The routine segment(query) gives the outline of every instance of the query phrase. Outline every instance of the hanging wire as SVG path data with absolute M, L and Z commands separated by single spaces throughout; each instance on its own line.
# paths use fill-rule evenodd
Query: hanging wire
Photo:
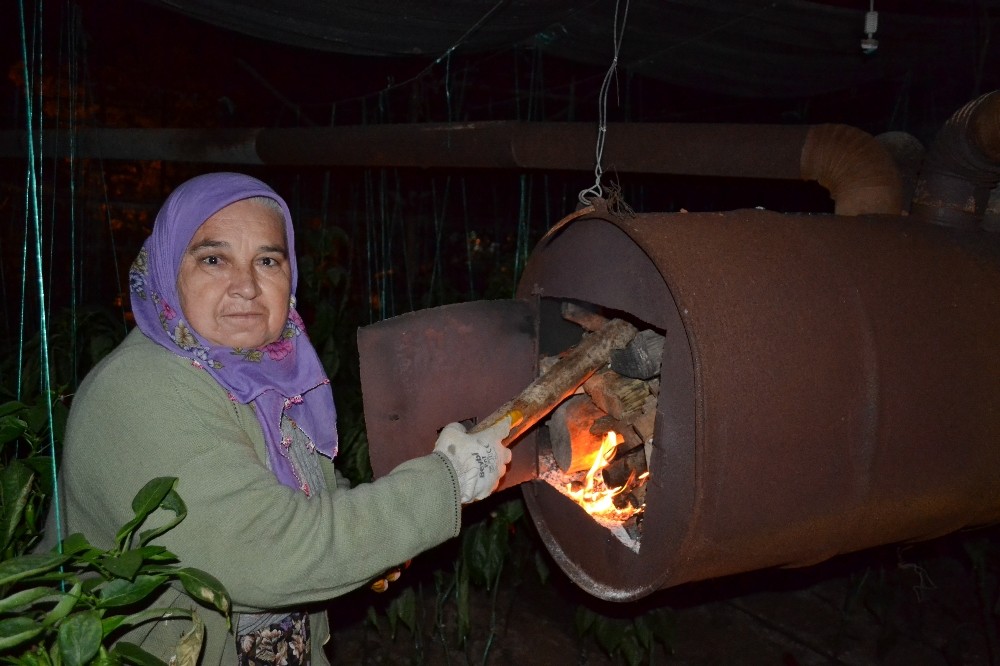
M 27 166 L 28 200 L 30 207 L 25 210 L 26 217 L 25 224 L 33 226 L 35 244 L 34 251 L 37 274 L 38 288 L 40 340 L 39 346 L 41 395 L 46 405 L 50 461 L 53 484 L 52 508 L 55 513 L 56 532 L 58 551 L 62 553 L 62 536 L 59 486 L 57 476 L 56 453 L 51 394 L 51 383 L 49 363 L 48 329 L 44 273 L 42 254 L 42 239 L 38 163 L 42 142 L 41 121 L 39 117 L 37 133 L 35 129 L 36 120 L 31 91 L 36 80 L 40 103 L 42 99 L 41 57 L 39 55 L 37 77 L 33 79 L 29 74 L 27 39 L 24 0 L 19 1 L 19 13 L 25 90 L 28 162 Z M 38 28 L 35 33 L 39 42 L 41 33 L 42 1 L 38 0 L 36 7 Z M 26 230 L 26 245 L 28 235 Z
M 614 16 L 613 35 L 613 58 L 602 83 L 599 94 L 598 105 L 598 132 L 595 151 L 595 181 L 594 185 L 580 192 L 578 198 L 581 204 L 589 206 L 589 198 L 602 198 L 603 190 L 601 182 L 603 171 L 602 162 L 607 130 L 607 98 L 611 83 L 616 74 L 622 38 L 624 34 L 629 8 L 629 0 L 625 0 L 624 10 L 622 14 L 620 28 L 619 24 L 619 10 L 620 0 L 616 0 Z
M 70 288 L 71 295 L 70 304 L 72 379 L 74 388 L 79 385 L 78 368 L 77 324 L 78 316 L 77 232 L 76 197 L 76 113 L 77 107 L 78 63 L 76 56 L 77 47 L 80 43 L 80 21 L 79 6 L 70 3 L 68 44 L 69 60 L 69 105 L 68 122 L 69 150 L 68 159 L 69 185 L 70 261 Z
M 466 256 L 466 266 L 468 285 L 468 301 L 476 300 L 475 293 L 473 263 L 473 259 L 474 245 L 482 241 L 476 234 L 469 229 L 469 207 L 467 182 L 465 178 L 460 179 L 462 215 L 463 220 Z
M 530 231 L 531 181 L 526 174 L 521 174 L 519 178 L 520 192 L 520 200 L 517 235 L 515 250 L 512 295 L 516 295 L 517 282 L 528 256 Z

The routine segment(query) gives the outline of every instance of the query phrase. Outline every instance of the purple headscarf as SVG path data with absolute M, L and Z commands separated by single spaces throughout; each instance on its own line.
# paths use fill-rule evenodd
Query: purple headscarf
M 131 304 L 139 330 L 157 344 L 205 369 L 228 391 L 231 399 L 244 404 L 253 403 L 265 438 L 271 469 L 282 484 L 309 492 L 304 480 L 298 478 L 288 456 L 289 438 L 284 438 L 279 427 L 283 413 L 303 431 L 318 451 L 333 459 L 337 451 L 336 416 L 330 383 L 314 349 L 305 333 L 302 320 L 294 308 L 297 270 L 291 217 L 286 202 L 268 186 L 255 178 L 235 173 L 212 173 L 190 179 L 175 189 L 165 201 L 156 218 L 152 234 L 145 242 L 130 271 Z M 267 197 L 279 203 L 283 215 L 291 272 L 292 301 L 286 326 L 278 340 L 258 349 L 239 349 L 209 345 L 184 321 L 176 286 L 183 255 L 196 230 L 210 217 L 223 208 L 238 201 L 259 196 Z

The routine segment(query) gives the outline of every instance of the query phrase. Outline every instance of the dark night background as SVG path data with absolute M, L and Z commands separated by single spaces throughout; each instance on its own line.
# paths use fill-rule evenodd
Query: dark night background
M 29 70 L 37 83 L 33 128 L 46 127 L 41 142 L 78 128 L 271 128 L 500 120 L 596 121 L 600 108 L 599 91 L 612 56 L 615 2 L 447 3 L 418 21 L 412 3 L 351 4 L 328 20 L 364 20 L 371 36 L 324 47 L 384 54 L 362 55 L 298 47 L 224 29 L 151 2 L 92 1 L 79 3 L 15 3 L 4 12 L 2 50 L 7 65 L 0 110 L 0 130 L 22 130 L 27 126 L 19 4 L 23 5 Z M 611 122 L 756 123 L 794 125 L 842 122 L 870 133 L 907 132 L 928 146 L 943 123 L 966 102 L 1000 86 L 1000 60 L 995 33 L 1000 9 L 994 1 L 878 2 L 880 49 L 866 56 L 860 47 L 866 2 L 731 2 L 632 3 L 606 108 Z M 485 294 L 491 283 L 478 267 L 469 270 L 465 240 L 470 231 L 508 253 L 512 270 L 547 227 L 572 210 L 577 193 L 594 183 L 591 173 L 280 167 L 79 159 L 71 174 L 65 162 L 46 171 L 41 183 L 55 207 L 68 205 L 68 185 L 76 181 L 77 260 L 90 278 L 79 296 L 86 302 L 106 303 L 121 292 L 116 280 L 89 269 L 115 258 L 121 274 L 148 228 L 150 214 L 174 184 L 199 171 L 238 167 L 267 179 L 298 207 L 298 223 L 343 227 L 355 243 L 405 226 L 410 234 L 404 257 L 401 243 L 367 270 L 369 278 L 402 261 L 390 274 L 407 284 L 388 284 L 374 318 L 441 301 Z M 748 177 L 730 180 L 621 174 L 605 163 L 605 182 L 617 181 L 636 211 L 721 210 L 758 206 L 779 210 L 830 212 L 827 192 L 813 183 L 769 181 Z M 21 220 L 24 163 L 8 156 L 0 162 L 0 215 Z M 427 295 L 427 265 L 445 259 L 467 274 L 454 294 Z M 443 253 L 419 245 L 428 234 L 458 242 Z M 0 289 L 19 283 L 19 269 L 6 260 Z M 490 19 L 470 34 L 454 15 L 462 10 L 472 19 Z M 515 32 L 534 20 L 540 29 L 515 41 L 497 43 Z M 212 2 L 199 2 L 192 11 L 212 12 Z M 58 227 L 73 216 L 59 213 L 50 222 Z M 273 28 L 259 21 L 247 29 L 260 33 Z M 16 254 L 17 237 L 7 236 L 4 245 Z M 261 3 L 278 27 L 280 12 Z M 5 333 L 11 334 L 10 312 L 5 312 Z M 51 289 L 54 306 L 65 290 Z M 54 243 L 55 255 L 73 249 Z M 237 22 L 240 11 L 218 21 Z M 93 229 L 95 215 L 108 229 Z M 328 27 L 350 33 L 350 25 Z M 400 56 L 421 49 L 428 55 Z
M 84 128 L 268 128 L 491 121 L 589 121 L 599 119 L 601 85 L 612 58 L 614 1 L 497 2 L 252 3 L 215 23 L 234 24 L 254 11 L 274 12 L 244 33 L 187 16 L 227 4 L 112 0 L 52 1 L 13 0 L 0 8 L 0 134 L 30 129 L 42 143 Z M 182 180 L 210 170 L 240 170 L 265 179 L 288 200 L 297 224 L 302 277 L 299 297 L 314 340 L 337 388 L 341 425 L 363 441 L 353 343 L 356 327 L 393 315 L 446 303 L 511 296 L 526 258 L 546 230 L 576 207 L 578 192 L 594 184 L 593 172 L 293 166 L 100 159 L 94 155 L 39 159 L 36 165 L 40 240 L 33 229 L 28 163 L 23 154 L 0 152 L 0 338 L 8 361 L 0 365 L 0 389 L 9 394 L 17 373 L 14 350 L 38 331 L 40 285 L 44 286 L 54 349 L 55 384 L 69 391 L 84 371 L 128 325 L 125 274 L 164 197 Z M 1000 554 L 995 528 L 918 545 L 877 549 L 802 570 L 765 572 L 666 590 L 637 605 L 602 604 L 576 589 L 552 565 L 548 584 L 519 573 L 494 590 L 473 591 L 473 636 L 463 649 L 441 649 L 438 634 L 376 632 L 366 612 L 393 613 L 392 601 L 357 593 L 335 603 L 333 653 L 343 663 L 445 663 L 501 663 L 623 664 L 622 647 L 613 660 L 604 654 L 615 631 L 635 634 L 654 613 L 669 611 L 670 650 L 657 649 L 658 664 L 1000 664 Z M 1000 3 L 991 0 L 877 1 L 879 49 L 868 56 L 859 48 L 868 0 L 780 1 L 633 1 L 606 110 L 609 121 L 804 125 L 839 122 L 871 133 L 906 132 L 928 147 L 946 120 L 971 99 L 1000 88 Z M 621 173 L 605 163 L 604 183 L 615 182 L 636 211 L 719 211 L 760 206 L 777 211 L 831 213 L 827 190 L 809 182 Z M 412 571 L 418 607 L 433 606 L 442 563 L 456 556 L 454 547 L 419 558 Z M 518 521 L 511 525 L 511 568 L 544 552 Z M 328 27 L 306 21 L 298 46 L 280 12 L 283 3 L 332 21 Z M 579 639 L 580 608 L 602 619 Z M 486 505 L 470 521 L 491 519 Z

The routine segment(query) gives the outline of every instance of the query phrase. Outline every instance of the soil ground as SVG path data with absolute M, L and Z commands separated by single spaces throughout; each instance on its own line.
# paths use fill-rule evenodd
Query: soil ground
M 470 589 L 470 637 L 464 646 L 457 645 L 453 604 L 445 596 L 434 594 L 433 573 L 412 567 L 418 625 L 414 632 L 400 626 L 392 637 L 384 610 L 394 591 L 379 595 L 365 589 L 342 598 L 329 608 L 334 633 L 328 650 L 334 664 L 496 666 L 514 664 L 592 666 L 644 663 L 692 666 L 808 666 L 885 664 L 891 666 L 996 666 L 1000 611 L 997 581 L 1000 570 L 1000 531 L 992 527 L 915 545 L 893 546 L 841 557 L 809 568 L 763 571 L 664 590 L 633 604 L 610 604 L 594 599 L 554 569 L 544 585 L 531 575 L 501 580 L 494 590 Z M 602 648 L 596 628 L 582 634 L 577 629 L 577 613 L 606 619 L 613 627 L 638 616 L 641 624 L 652 610 L 669 619 L 670 640 L 629 661 L 621 649 L 612 657 Z

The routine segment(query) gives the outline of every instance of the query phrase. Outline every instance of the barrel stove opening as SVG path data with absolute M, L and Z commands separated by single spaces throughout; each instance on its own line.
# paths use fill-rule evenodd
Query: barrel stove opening
M 619 227 L 595 216 L 555 229 L 531 257 L 519 286 L 519 297 L 535 300 L 538 314 L 539 371 L 607 320 L 624 319 L 639 331 L 627 349 L 612 353 L 611 363 L 589 379 L 578 393 L 562 403 L 538 431 L 539 479 L 524 487 L 525 500 L 543 541 L 561 568 L 579 585 L 597 597 L 622 601 L 641 597 L 661 587 L 670 567 L 665 567 L 683 540 L 693 503 L 690 482 L 693 459 L 693 371 L 687 337 L 678 310 L 662 274 L 648 254 Z M 613 431 L 617 451 L 600 473 L 592 465 L 613 445 L 604 438 Z M 596 478 L 598 489 L 586 488 L 588 475 Z M 592 501 L 581 503 L 579 495 L 593 493 Z M 604 502 L 605 510 L 592 512 L 596 501 Z M 608 495 L 609 486 L 620 489 L 617 493 Z
M 981 371 L 998 365 L 994 322 L 1000 297 L 1000 272 L 993 253 L 957 233 L 891 216 L 858 217 L 789 215 L 757 210 L 711 213 L 618 215 L 598 209 L 571 216 L 555 226 L 529 257 L 516 295 L 536 308 L 539 367 L 583 338 L 585 327 L 566 311 L 627 320 L 657 347 L 662 361 L 657 376 L 641 380 L 656 403 L 643 397 L 639 413 L 652 418 L 652 436 L 633 451 L 636 465 L 648 468 L 640 487 L 622 491 L 640 498 L 641 512 L 610 530 L 567 495 L 566 470 L 575 468 L 576 446 L 560 454 L 560 418 L 591 435 L 601 434 L 603 413 L 589 420 L 558 412 L 594 409 L 578 396 L 571 397 L 536 430 L 539 477 L 522 485 L 525 502 L 539 535 L 557 564 L 580 587 L 603 600 L 631 601 L 666 587 L 770 567 L 807 566 L 841 554 L 889 543 L 926 539 L 1000 519 L 1000 488 L 997 484 L 999 413 L 987 406 L 1000 399 L 1000 374 Z
M 546 350 L 539 359 L 539 372 L 543 374 L 564 356 L 567 345 L 575 345 L 581 337 L 599 330 L 611 319 L 628 319 L 637 332 L 625 348 L 611 350 L 610 359 L 554 410 L 539 433 L 538 477 L 581 507 L 631 550 L 638 552 L 641 545 L 642 524 L 653 439 L 664 335 L 648 324 L 621 312 L 615 312 L 593 304 L 561 299 L 542 299 L 543 320 L 557 322 L 555 313 L 572 326 L 549 326 L 543 333 L 540 343 Z
M 630 324 L 660 362 L 652 377 L 615 370 L 615 360 L 588 381 L 616 384 L 562 398 L 559 406 L 524 424 L 511 440 L 512 459 L 499 491 L 520 487 L 529 514 L 554 562 L 581 588 L 602 600 L 631 601 L 667 587 L 771 567 L 804 566 L 846 553 L 891 543 L 928 539 L 967 527 L 1000 521 L 1000 409 L 1000 352 L 995 339 L 1000 326 L 1000 249 L 994 239 L 894 216 L 791 215 L 756 209 L 715 213 L 642 213 L 627 216 L 594 207 L 579 211 L 555 225 L 528 258 L 514 300 L 455 304 L 385 320 L 358 333 L 372 466 L 378 476 L 425 452 L 441 423 L 490 414 L 544 375 L 548 363 L 563 353 L 574 359 L 615 322 Z M 609 529 L 569 495 L 587 475 L 598 437 L 613 429 L 623 442 L 612 463 L 626 487 L 617 499 L 636 511 Z M 624 398 L 621 414 L 593 398 L 601 394 Z M 586 445 L 554 432 L 573 429 Z M 585 332 L 604 319 L 602 331 Z

